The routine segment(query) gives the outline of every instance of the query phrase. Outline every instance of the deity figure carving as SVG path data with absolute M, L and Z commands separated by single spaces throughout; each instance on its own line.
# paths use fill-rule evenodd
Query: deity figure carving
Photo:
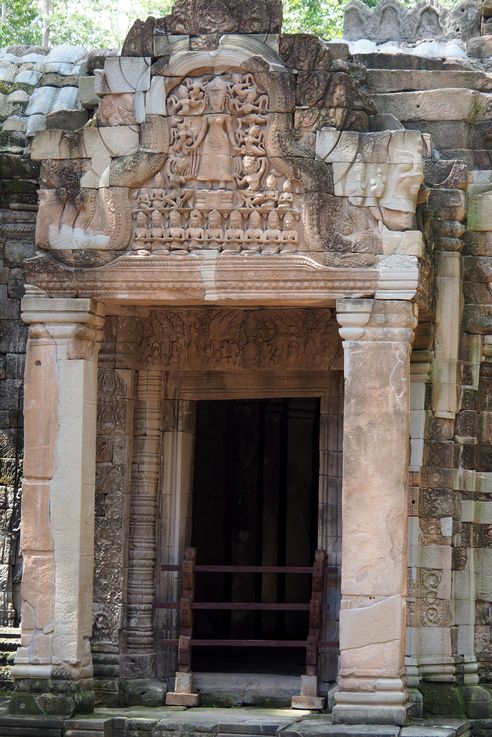
M 292 183 L 290 179 L 286 179 L 282 187 L 282 192 L 279 196 L 278 203 L 279 201 L 279 208 L 288 209 L 292 207 L 294 197 L 293 196 L 293 192 Z
M 258 199 L 250 193 L 256 193 L 260 188 L 263 176 L 267 168 L 267 162 L 266 158 L 257 158 L 248 155 L 243 158 L 242 163 L 242 167 L 244 172 L 244 176 L 238 176 L 236 179 L 238 187 L 242 188 L 246 188 L 249 192 L 243 193 L 243 197 L 249 202 L 253 204 L 258 204 Z M 263 200 L 263 196 L 261 196 L 261 203 Z
M 149 242 L 150 236 L 149 230 L 147 226 L 147 217 L 144 211 L 138 211 L 136 217 L 136 227 L 134 230 L 134 238 L 132 246 L 132 249 L 137 251 L 146 250 Z
M 250 115 L 253 113 L 265 114 L 268 110 L 268 99 L 266 95 L 258 95 L 257 89 L 253 75 L 248 74 L 243 77 L 239 74 L 234 74 L 232 78 L 232 84 L 231 89 L 233 96 L 231 103 L 231 112 L 236 113 L 240 113 L 243 115 Z
M 242 218 L 241 213 L 237 210 L 233 210 L 229 217 L 230 227 L 225 232 L 225 236 L 224 238 L 225 244 L 222 252 L 232 254 L 240 252 L 244 237 L 244 233 L 242 229 Z
M 202 225 L 202 215 L 199 210 L 193 209 L 190 214 L 190 224 L 186 232 L 186 237 L 188 240 L 190 249 L 199 249 L 203 248 L 205 237 L 205 231 Z
M 266 189 L 264 199 L 263 201 L 266 206 L 275 207 L 278 201 L 279 195 L 277 188 L 277 180 L 275 176 L 271 172 L 268 176 L 266 180 Z
M 252 156 L 265 156 L 266 152 L 263 143 L 263 135 L 259 125 L 253 125 L 244 137 L 243 142 L 240 147 L 240 152 Z
M 295 229 L 295 219 L 291 212 L 287 212 L 284 217 L 282 225 L 282 240 L 281 251 L 284 253 L 291 252 L 295 252 L 298 236 L 297 232 Z
M 249 216 L 249 226 L 245 233 L 245 239 L 247 247 L 246 249 L 246 253 L 257 253 L 260 249 L 260 244 L 263 238 L 262 219 L 260 213 L 254 209 Z
M 151 232 L 150 230 L 152 252 L 162 252 L 167 253 L 169 250 L 165 241 L 165 230 L 163 223 L 162 213 L 157 209 L 152 212 L 151 219 Z
M 198 169 L 196 176 L 197 180 L 213 184 L 218 183 L 219 188 L 225 188 L 227 182 L 233 182 L 232 161 L 232 152 L 237 153 L 238 149 L 232 126 L 231 114 L 226 109 L 226 103 L 228 99 L 227 85 L 221 77 L 215 77 L 206 85 L 205 92 L 211 114 L 203 116 L 200 129 L 195 140 L 186 150 L 190 153 L 197 150 L 201 147 Z
M 208 224 L 207 237 L 209 242 L 219 249 L 224 239 L 224 232 L 221 226 L 221 215 L 219 211 L 213 208 L 208 215 Z
M 433 39 L 441 37 L 443 32 L 440 25 L 438 13 L 433 9 L 429 7 L 424 9 L 421 15 L 419 24 L 417 30 L 419 37 L 423 39 Z
M 280 222 L 278 214 L 275 210 L 271 210 L 268 215 L 267 222 L 268 227 L 264 234 L 264 245 L 262 249 L 262 253 L 271 254 L 277 253 L 279 249 L 279 246 L 282 240 L 282 234 L 280 230 Z
M 187 253 L 187 249 L 185 249 L 185 243 L 186 235 L 185 230 L 182 226 L 181 213 L 176 209 L 171 209 L 169 215 L 169 220 L 170 226 L 167 231 L 166 235 L 169 245 L 170 250 L 179 253 Z

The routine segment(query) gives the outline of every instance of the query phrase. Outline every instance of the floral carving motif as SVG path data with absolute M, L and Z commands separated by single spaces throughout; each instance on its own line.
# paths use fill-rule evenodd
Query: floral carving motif
M 420 618 L 422 626 L 436 626 L 441 624 L 444 610 L 444 601 L 438 598 L 438 591 L 442 578 L 443 572 L 438 569 L 427 569 L 421 568 L 420 573 L 421 605 L 420 608 Z

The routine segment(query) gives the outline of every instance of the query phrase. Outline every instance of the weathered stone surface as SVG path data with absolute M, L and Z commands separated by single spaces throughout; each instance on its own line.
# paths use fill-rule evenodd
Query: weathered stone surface
M 46 129 L 59 129 L 67 131 L 74 131 L 83 127 L 88 120 L 88 116 L 85 111 L 77 110 L 60 110 L 58 111 L 53 111 L 47 115 L 45 125 Z
M 460 120 L 472 122 L 481 118 L 489 118 L 491 113 L 489 98 L 482 93 L 473 91 L 454 88 L 446 89 L 378 94 L 372 96 L 378 112 L 392 114 L 401 121 L 435 121 Z
M 492 81 L 491 74 L 467 70 L 427 70 L 417 71 L 406 69 L 368 69 L 366 79 L 367 86 L 370 92 L 379 93 L 413 91 L 417 87 L 421 90 L 427 90 L 462 87 L 466 89 L 475 89 L 481 91 L 488 92 L 492 91 Z
M 154 49 L 153 44 L 154 40 L 155 18 L 149 17 L 144 21 L 137 19 L 126 36 L 122 50 L 122 56 L 127 57 L 136 56 L 151 57 L 154 53 Z
M 482 58 L 489 58 L 492 54 L 492 35 L 485 35 L 480 37 L 470 39 L 467 44 L 467 52 L 471 57 Z

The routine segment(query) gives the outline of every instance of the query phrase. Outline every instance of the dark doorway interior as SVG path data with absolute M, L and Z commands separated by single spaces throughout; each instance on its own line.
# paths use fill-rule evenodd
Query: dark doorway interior
M 197 562 L 201 564 L 294 566 L 311 565 L 316 547 L 319 428 L 319 400 L 315 398 L 198 401 L 193 497 L 192 545 L 197 548 Z M 195 600 L 222 602 L 308 602 L 311 584 L 309 575 L 244 574 L 203 574 L 197 576 Z M 198 638 L 273 639 L 306 639 L 309 618 L 306 612 L 264 612 L 212 611 L 194 611 L 194 635 Z M 298 674 L 304 671 L 305 651 L 300 649 L 208 647 L 193 649 L 193 669 L 197 671 L 220 671 Z

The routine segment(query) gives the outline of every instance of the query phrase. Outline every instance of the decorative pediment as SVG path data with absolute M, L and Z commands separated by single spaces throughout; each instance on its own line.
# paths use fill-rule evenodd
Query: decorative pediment
M 126 56 L 105 56 L 103 69 L 95 69 L 93 84 L 100 101 L 89 124 L 77 131 L 47 130 L 39 133 L 33 143 L 32 158 L 42 161 L 36 241 L 45 253 L 28 266 L 29 280 L 40 288 L 65 294 L 77 284 L 92 296 L 107 292 L 108 281 L 118 294 L 164 294 L 170 285 L 187 283 L 188 294 L 198 294 L 224 279 L 230 294 L 248 294 L 244 282 L 259 284 L 260 269 L 265 283 L 285 272 L 286 280 L 331 279 L 335 272 L 323 272 L 323 268 L 372 268 L 367 282 L 379 281 L 379 259 L 392 255 L 421 257 L 423 243 L 414 229 L 418 189 L 423 178 L 422 160 L 427 143 L 417 131 L 366 132 L 368 116 L 376 111 L 372 102 L 360 88 L 348 63 L 333 59 L 329 44 L 309 35 L 258 36 L 238 33 L 193 35 L 171 29 L 178 16 L 139 24 L 131 31 L 125 45 Z M 196 3 L 190 23 L 205 23 L 206 6 Z M 239 12 L 241 3 L 233 2 L 220 5 L 226 13 Z M 213 278 L 203 276 L 213 262 Z M 183 22 L 183 2 L 178 14 Z

